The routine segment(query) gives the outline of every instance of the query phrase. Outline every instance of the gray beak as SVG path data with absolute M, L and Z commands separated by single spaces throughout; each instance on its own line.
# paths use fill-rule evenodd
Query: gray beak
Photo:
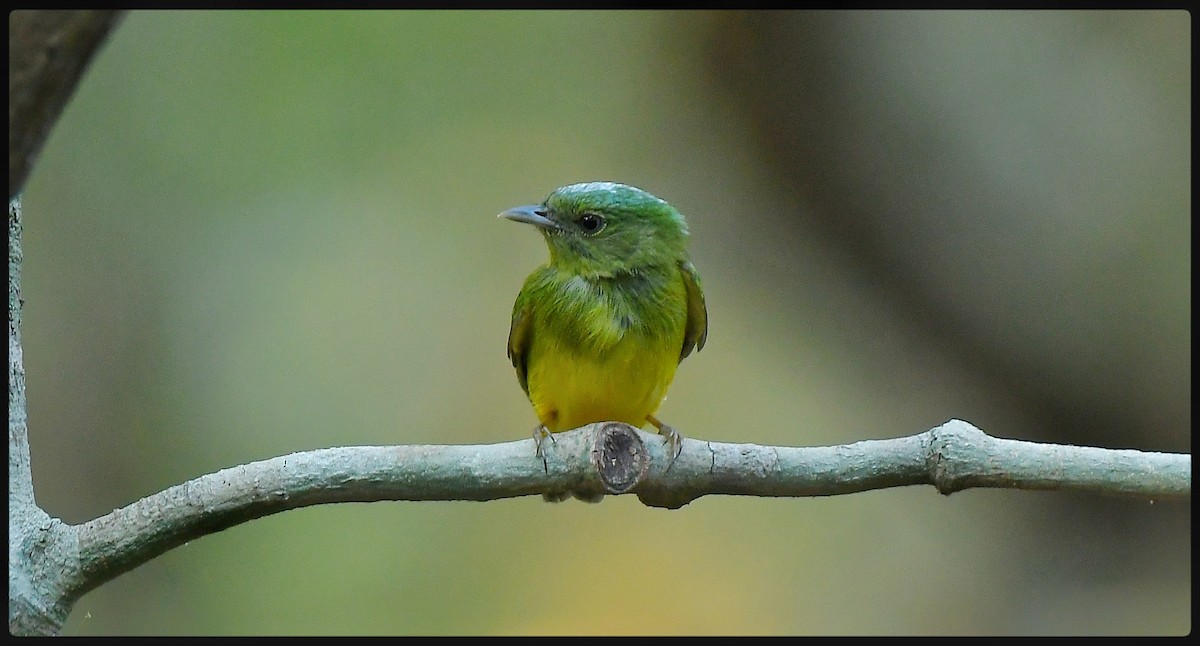
M 546 207 L 542 205 L 527 205 L 512 208 L 498 214 L 499 217 L 519 222 L 528 223 L 543 229 L 552 230 L 556 230 L 561 229 L 559 225 L 548 217 Z

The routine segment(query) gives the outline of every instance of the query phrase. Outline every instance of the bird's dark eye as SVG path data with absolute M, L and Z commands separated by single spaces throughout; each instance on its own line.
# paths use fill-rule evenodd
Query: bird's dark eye
M 592 234 L 599 232 L 605 226 L 605 221 L 602 216 L 592 213 L 585 213 L 579 218 L 578 222 L 579 226 L 585 233 Z

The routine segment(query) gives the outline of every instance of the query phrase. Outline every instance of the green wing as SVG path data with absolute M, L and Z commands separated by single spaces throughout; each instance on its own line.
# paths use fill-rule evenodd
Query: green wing
M 532 334 L 533 313 L 524 288 L 515 301 L 507 344 L 507 355 L 511 360 L 516 371 L 519 384 L 528 396 L 529 392 L 527 378 L 527 362 Z
M 703 348 L 707 334 L 707 315 L 706 306 L 697 270 L 691 262 L 685 260 L 680 263 L 680 267 L 687 293 L 687 316 L 684 339 L 680 355 L 680 361 L 687 357 L 694 349 L 698 351 Z

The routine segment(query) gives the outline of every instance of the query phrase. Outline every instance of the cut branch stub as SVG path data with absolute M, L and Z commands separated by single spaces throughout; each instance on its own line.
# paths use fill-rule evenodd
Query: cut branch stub
M 614 422 L 603 425 L 596 434 L 592 454 L 592 459 L 606 492 L 610 494 L 623 494 L 636 487 L 649 469 L 650 457 L 644 443 L 633 428 L 627 424 Z

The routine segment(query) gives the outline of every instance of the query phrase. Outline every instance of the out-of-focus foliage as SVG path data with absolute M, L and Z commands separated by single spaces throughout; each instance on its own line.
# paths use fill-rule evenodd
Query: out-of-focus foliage
M 683 12 L 131 12 L 98 55 L 48 142 L 25 190 L 24 330 L 34 479 L 39 503 L 51 514 L 78 523 L 206 471 L 297 450 L 348 444 L 481 443 L 527 438 L 535 420 L 503 353 L 511 305 L 525 275 L 547 257 L 539 236 L 493 216 L 568 182 L 606 178 L 642 186 L 687 214 L 711 316 L 708 345 L 683 363 L 660 417 L 692 438 L 808 446 L 913 434 L 958 416 L 997 436 L 1190 452 L 1190 17 L 1184 13 L 856 13 L 755 15 Z M 387 503 L 317 507 L 280 514 L 198 540 L 87 594 L 67 623 L 66 634 L 238 634 L 923 633 L 1176 634 L 1190 631 L 1190 511 L 1187 506 L 1050 493 L 970 490 L 945 499 L 926 487 L 817 499 L 704 498 L 675 513 L 645 508 L 628 495 L 591 505 L 524 499 L 487 503 Z M 1090 422 L 1114 412 L 1128 432 L 1087 434 Z M 996 318 L 991 303 L 1023 308 Z

